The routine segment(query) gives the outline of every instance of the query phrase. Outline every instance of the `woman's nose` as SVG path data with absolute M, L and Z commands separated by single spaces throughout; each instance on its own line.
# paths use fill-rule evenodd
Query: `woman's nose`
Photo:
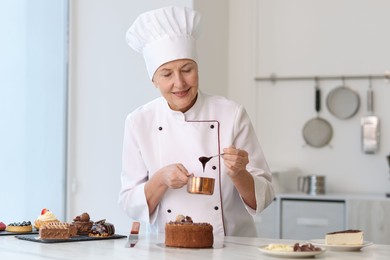
M 180 73 L 175 73 L 174 82 L 175 86 L 177 87 L 181 87 L 185 86 L 185 81 L 183 75 L 179 72 Z

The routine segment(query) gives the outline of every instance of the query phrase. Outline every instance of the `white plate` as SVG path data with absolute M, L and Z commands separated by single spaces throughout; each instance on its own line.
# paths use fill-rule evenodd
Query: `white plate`
M 326 250 L 325 248 L 321 248 L 321 251 L 314 251 L 300 252 L 296 252 L 288 251 L 290 252 L 284 251 L 272 251 L 265 248 L 269 245 L 264 245 L 266 246 L 261 246 L 257 248 L 263 253 L 270 256 L 286 258 L 300 258 L 313 257 L 317 255 L 319 255 L 325 252 Z
M 361 248 L 369 246 L 373 244 L 373 243 L 368 241 L 364 241 L 362 245 L 326 245 L 324 239 L 316 239 L 310 241 L 313 245 L 327 248 L 328 249 L 334 251 L 359 251 Z

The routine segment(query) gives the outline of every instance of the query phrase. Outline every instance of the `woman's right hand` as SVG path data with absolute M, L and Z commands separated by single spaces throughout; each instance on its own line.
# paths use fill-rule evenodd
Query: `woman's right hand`
M 164 184 L 169 188 L 173 189 L 177 189 L 182 187 L 186 185 L 188 182 L 189 177 L 193 175 L 189 173 L 187 169 L 182 165 L 182 164 L 178 163 L 176 164 L 172 164 L 164 167 L 159 170 L 158 173 L 160 176 L 160 181 Z
M 149 209 L 149 214 L 153 214 L 158 204 L 159 204 L 167 189 L 177 189 L 182 187 L 186 185 L 191 175 L 185 167 L 182 164 L 178 163 L 176 164 L 172 164 L 164 167 L 155 172 L 149 180 L 145 185 L 145 194 Z

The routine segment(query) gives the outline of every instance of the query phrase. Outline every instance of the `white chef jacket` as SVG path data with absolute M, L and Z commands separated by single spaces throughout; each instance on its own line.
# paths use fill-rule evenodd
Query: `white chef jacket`
M 177 214 L 188 215 L 196 222 L 207 222 L 213 225 L 214 235 L 243 236 L 256 236 L 256 229 L 253 218 L 272 202 L 274 195 L 271 175 L 250 119 L 243 106 L 223 97 L 207 95 L 199 91 L 196 103 L 185 113 L 171 110 L 163 97 L 158 98 L 145 105 L 140 107 L 126 117 L 123 147 L 121 182 L 121 189 L 119 199 L 120 206 L 130 218 L 148 223 L 157 228 L 158 232 L 164 232 L 165 223 L 175 220 Z M 213 195 L 191 194 L 186 191 L 186 186 L 179 189 L 169 189 L 154 212 L 150 216 L 144 190 L 145 183 L 158 169 L 173 163 L 182 163 L 188 171 L 196 176 L 216 178 Z M 249 153 L 249 163 L 246 168 L 254 178 L 257 207 L 256 211 L 246 205 L 232 183 L 222 159 L 217 157 L 208 162 L 204 171 L 198 158 L 202 156 L 210 156 L 221 153 L 223 149 L 232 145 Z

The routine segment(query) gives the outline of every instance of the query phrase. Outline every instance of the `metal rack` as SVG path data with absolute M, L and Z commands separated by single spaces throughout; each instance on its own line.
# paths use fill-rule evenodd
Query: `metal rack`
M 351 79 L 360 80 L 365 79 L 369 80 L 376 79 L 385 79 L 388 83 L 390 80 L 390 71 L 386 71 L 383 75 L 344 75 L 338 76 L 334 75 L 318 76 L 278 76 L 275 74 L 271 74 L 270 77 L 257 77 L 256 76 L 255 81 L 269 81 L 273 83 L 275 83 L 278 81 L 304 81 L 308 80 L 312 81 L 331 80 L 353 80 Z

